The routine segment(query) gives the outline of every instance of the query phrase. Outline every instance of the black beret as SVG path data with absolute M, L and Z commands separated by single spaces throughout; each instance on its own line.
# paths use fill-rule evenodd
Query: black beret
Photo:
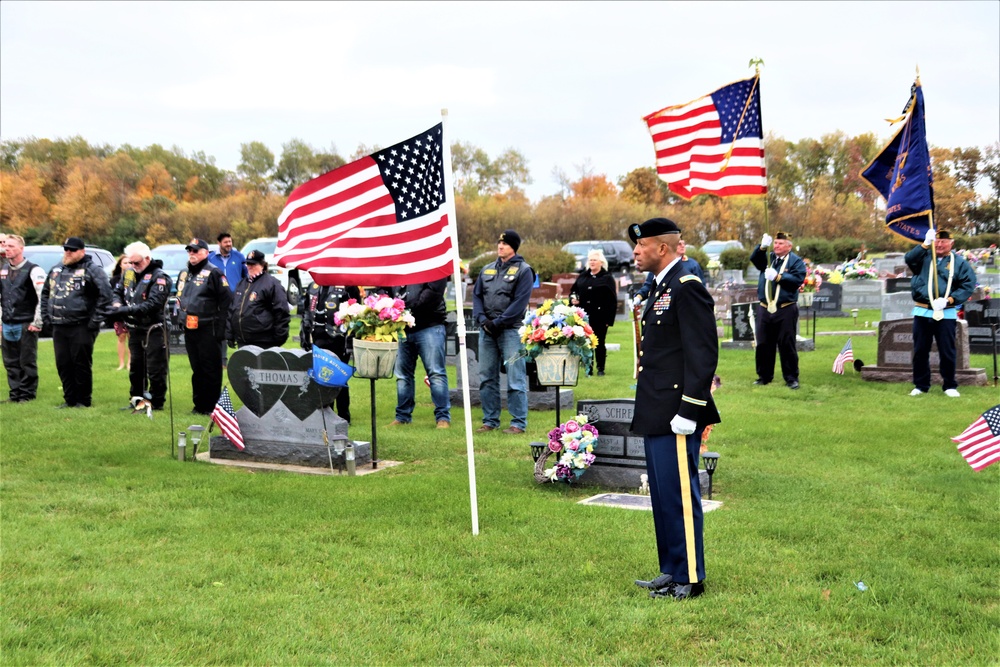
M 668 234 L 680 234 L 682 230 L 672 221 L 665 218 L 652 218 L 640 224 L 633 224 L 628 229 L 628 235 L 634 244 L 640 238 L 645 238 L 658 236 Z
M 780 231 L 775 234 L 775 239 L 780 240 L 786 240 L 791 241 L 792 237 L 785 232 Z
M 945 229 L 939 229 L 936 234 L 936 239 L 952 239 L 950 231 Z

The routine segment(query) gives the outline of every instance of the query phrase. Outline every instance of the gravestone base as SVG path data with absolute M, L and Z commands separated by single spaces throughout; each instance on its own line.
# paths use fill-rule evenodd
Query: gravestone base
M 912 383 L 913 379 L 912 368 L 866 366 L 861 369 L 862 380 L 895 383 Z M 956 369 L 956 380 L 959 386 L 987 386 L 987 380 L 985 369 L 981 368 Z M 942 386 L 943 380 L 936 368 L 932 368 L 931 377 L 931 388 Z
M 531 391 L 527 392 L 529 411 L 536 410 L 555 410 L 556 406 L 555 392 L 551 388 L 545 391 Z M 560 410 L 572 410 L 574 403 L 574 391 L 570 388 L 560 388 L 559 399 Z M 450 394 L 451 406 L 461 406 L 463 402 L 462 389 L 451 389 Z M 470 406 L 480 406 L 481 402 L 479 389 L 470 389 Z M 507 409 L 507 387 L 502 385 L 500 395 L 502 409 Z
M 640 476 L 646 473 L 645 465 L 638 467 L 633 463 L 618 467 L 606 460 L 598 468 L 593 465 L 585 471 L 575 483 L 584 486 L 598 486 L 611 489 L 625 489 L 634 490 L 638 489 L 641 483 Z M 707 497 L 708 491 L 709 477 L 707 472 L 699 469 L 699 483 L 701 495 Z M 555 454 L 549 457 L 549 463 L 555 464 Z
M 210 443 L 210 458 L 326 468 L 330 467 L 331 456 L 335 468 L 344 468 L 344 450 L 338 454 L 332 440 L 329 455 L 326 446 L 320 444 L 312 445 L 308 444 L 273 441 L 245 441 L 245 450 L 239 450 L 224 436 L 213 436 Z M 356 466 L 371 464 L 371 443 L 352 441 L 355 449 Z M 343 447 L 347 442 L 336 442 L 336 448 Z

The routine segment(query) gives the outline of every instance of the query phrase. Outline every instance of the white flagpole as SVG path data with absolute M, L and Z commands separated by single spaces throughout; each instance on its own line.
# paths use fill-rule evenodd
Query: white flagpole
M 467 360 L 467 332 L 464 314 L 464 296 L 465 286 L 462 280 L 457 232 L 457 220 L 455 208 L 451 157 L 448 131 L 443 131 L 442 142 L 446 199 L 446 211 L 450 221 L 449 227 L 453 252 L 453 267 L 456 298 L 459 368 L 463 380 L 462 392 L 466 438 L 472 525 L 472 535 L 479 535 L 478 506 L 473 438 L 469 372 Z M 441 109 L 443 130 L 447 127 L 448 109 Z

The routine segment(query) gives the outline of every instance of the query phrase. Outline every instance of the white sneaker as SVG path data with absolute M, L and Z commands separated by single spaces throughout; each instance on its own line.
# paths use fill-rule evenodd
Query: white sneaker
M 944 394 L 949 397 L 954 398 L 960 397 L 960 393 L 955 389 L 948 389 L 944 391 Z
M 909 396 L 918 396 L 927 393 L 917 388 L 915 388 L 910 392 Z

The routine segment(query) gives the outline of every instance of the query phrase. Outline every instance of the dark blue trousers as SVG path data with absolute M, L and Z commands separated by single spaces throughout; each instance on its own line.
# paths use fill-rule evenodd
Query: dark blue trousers
M 953 389 L 957 388 L 956 371 L 956 331 L 957 321 L 952 319 L 936 321 L 929 317 L 915 316 L 913 320 L 913 383 L 916 388 L 926 392 L 930 389 L 931 380 L 930 355 L 932 344 L 936 340 L 940 359 L 939 371 L 943 381 L 943 390 Z
M 648 435 L 644 437 L 647 471 L 649 480 L 660 572 L 671 575 L 676 583 L 695 583 L 705 581 L 703 538 L 703 513 L 701 504 L 698 463 L 702 429 L 688 436 L 664 435 Z

